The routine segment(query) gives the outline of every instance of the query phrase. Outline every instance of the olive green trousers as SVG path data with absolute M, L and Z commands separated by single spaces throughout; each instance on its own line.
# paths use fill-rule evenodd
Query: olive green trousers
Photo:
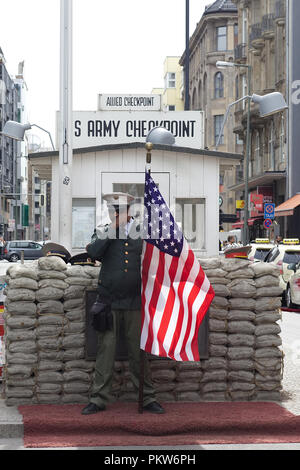
M 111 400 L 111 389 L 113 378 L 113 372 L 115 360 L 117 333 L 120 324 L 124 325 L 124 330 L 128 351 L 129 368 L 134 386 L 137 392 L 139 389 L 140 365 L 140 345 L 141 323 L 141 314 L 140 310 L 113 310 L 113 317 L 114 328 L 105 332 L 97 332 L 98 338 L 98 343 L 95 367 L 95 376 L 90 398 L 90 402 L 94 403 L 99 406 L 104 405 Z M 143 394 L 143 407 L 155 401 L 155 392 L 150 377 L 150 367 L 145 356 L 145 370 Z

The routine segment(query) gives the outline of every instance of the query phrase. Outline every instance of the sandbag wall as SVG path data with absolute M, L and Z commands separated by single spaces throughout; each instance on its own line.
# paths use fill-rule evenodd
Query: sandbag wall
M 283 360 L 279 325 L 281 300 L 281 290 L 279 286 L 279 270 L 265 262 L 252 264 L 246 260 L 227 260 L 221 257 L 201 260 L 201 264 L 214 288 L 216 295 L 209 311 L 209 359 L 198 362 L 176 362 L 166 359 L 150 357 L 151 373 L 158 399 L 163 402 L 172 401 L 280 400 Z M 94 361 L 85 361 L 85 312 L 84 295 L 86 288 L 96 287 L 100 268 L 66 265 L 60 258 L 49 257 L 24 265 L 12 265 L 7 272 L 7 281 L 5 311 L 5 337 L 6 363 L 4 373 L 4 393 L 7 405 L 41 403 L 88 403 L 94 373 Z M 116 361 L 112 393 L 117 400 L 126 401 L 138 400 L 131 380 L 127 361 Z

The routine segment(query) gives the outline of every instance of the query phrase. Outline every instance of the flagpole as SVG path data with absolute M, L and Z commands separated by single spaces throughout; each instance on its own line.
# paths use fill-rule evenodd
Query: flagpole
M 139 388 L 139 403 L 138 410 L 141 415 L 143 412 L 143 405 L 144 385 L 145 363 L 145 351 L 142 349 L 140 349 L 140 367 Z M 149 142 L 147 142 L 145 147 L 147 151 L 146 156 L 146 170 L 150 175 L 151 173 L 151 159 L 152 157 L 151 152 L 153 148 L 153 144 Z

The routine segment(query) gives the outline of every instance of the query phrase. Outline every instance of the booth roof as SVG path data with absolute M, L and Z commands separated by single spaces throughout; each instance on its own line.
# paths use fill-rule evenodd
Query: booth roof
M 158 150 L 168 151 L 172 152 L 199 155 L 204 155 L 210 157 L 217 157 L 217 158 L 240 161 L 244 158 L 241 154 L 232 153 L 215 151 L 203 149 L 198 149 L 173 145 L 174 146 L 162 145 L 153 145 L 153 151 Z M 132 143 L 120 143 L 116 144 L 104 145 L 73 149 L 73 154 L 95 153 L 96 152 L 117 150 L 120 149 L 124 150 L 129 149 L 143 148 L 146 152 L 145 143 L 141 142 L 134 142 Z M 30 153 L 28 157 L 30 159 L 40 158 L 45 157 L 55 157 L 59 155 L 59 149 L 54 151 L 38 152 Z

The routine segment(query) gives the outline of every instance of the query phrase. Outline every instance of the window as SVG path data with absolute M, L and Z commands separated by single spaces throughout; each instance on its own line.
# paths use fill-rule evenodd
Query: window
M 224 118 L 224 115 L 218 115 L 214 116 L 214 127 L 215 141 L 215 145 L 217 144 L 219 136 L 221 131 Z M 224 133 L 223 133 L 220 140 L 220 145 L 224 144 Z
M 175 219 L 179 227 L 189 243 L 192 249 L 205 249 L 206 244 L 205 241 L 205 215 L 206 201 L 202 198 L 181 198 L 176 200 L 176 204 Z
M 225 26 L 221 26 L 223 27 L 217 27 L 217 51 L 226 51 L 227 49 L 227 27 Z
M 245 9 L 243 9 L 242 16 L 242 42 L 243 44 L 247 44 L 248 42 L 248 27 L 247 10 Z
M 91 237 L 94 231 L 96 224 L 96 206 L 95 199 L 73 199 L 72 214 L 72 248 L 84 248 L 91 241 Z
M 236 22 L 234 25 L 234 46 L 235 48 L 238 44 L 238 34 L 239 30 L 238 25 Z
M 216 99 L 225 97 L 224 96 L 224 82 L 223 75 L 220 71 L 215 74 L 214 93 Z
M 165 77 L 165 88 L 175 88 L 176 86 L 176 74 L 172 72 L 168 72 Z
M 168 107 L 168 111 L 175 111 L 175 105 L 169 105 Z

